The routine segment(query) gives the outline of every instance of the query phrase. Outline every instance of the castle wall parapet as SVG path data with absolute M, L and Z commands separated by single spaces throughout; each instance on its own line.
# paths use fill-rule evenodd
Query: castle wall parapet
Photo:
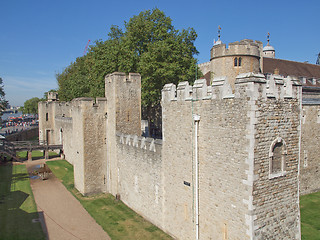
M 154 152 L 158 152 L 159 150 L 158 148 L 162 146 L 162 140 L 160 139 L 155 139 L 147 137 L 140 137 L 142 136 L 124 134 L 120 132 L 117 132 L 116 135 L 119 139 L 119 143 L 138 148 L 149 151 Z
M 298 79 L 292 76 L 284 77 L 277 75 L 271 75 L 266 79 L 264 75 L 260 73 L 249 72 L 240 74 L 236 77 L 235 85 L 235 89 L 232 88 L 226 76 L 222 76 L 214 78 L 211 86 L 207 86 L 205 79 L 197 79 L 192 87 L 188 82 L 180 82 L 177 87 L 173 83 L 166 84 L 162 90 L 162 102 L 175 101 L 201 100 L 218 99 L 222 99 L 237 98 L 241 97 L 240 87 L 244 84 L 260 84 L 263 89 L 254 89 L 256 97 L 261 97 L 265 99 L 270 98 L 275 98 L 279 99 L 288 98 L 297 98 L 299 92 L 296 87 L 302 86 L 301 85 Z
M 247 39 L 242 40 L 234 42 L 229 44 L 228 48 L 226 44 L 224 44 L 214 45 L 212 49 L 211 50 L 211 59 L 216 58 L 228 56 L 253 56 L 259 58 L 260 58 L 261 50 L 261 44 L 263 44 L 259 41 L 255 41 Z
M 163 193 L 162 178 L 163 174 L 162 165 L 162 140 L 142 137 L 135 135 L 124 134 L 118 131 L 116 134 L 116 165 L 111 167 L 118 172 L 117 193 L 121 196 L 121 200 L 145 218 L 158 226 L 162 226 L 163 213 L 162 206 Z

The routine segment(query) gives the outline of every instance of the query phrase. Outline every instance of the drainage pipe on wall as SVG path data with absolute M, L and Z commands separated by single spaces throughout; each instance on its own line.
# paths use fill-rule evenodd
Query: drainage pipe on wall
M 200 239 L 199 238 L 199 188 L 198 183 L 199 185 L 198 166 L 198 129 L 200 118 L 200 116 L 195 114 L 194 113 L 193 118 L 195 125 L 195 187 L 196 191 L 195 196 L 195 203 L 196 221 L 196 240 Z

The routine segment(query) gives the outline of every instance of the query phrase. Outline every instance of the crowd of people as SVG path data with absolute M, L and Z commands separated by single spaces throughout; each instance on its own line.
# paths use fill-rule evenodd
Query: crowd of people
M 29 129 L 35 126 L 38 126 L 38 120 L 37 120 L 34 118 L 29 118 L 25 119 L 21 118 L 16 118 L 3 122 L 0 128 L 0 134 L 4 136 L 8 135 L 21 131 Z

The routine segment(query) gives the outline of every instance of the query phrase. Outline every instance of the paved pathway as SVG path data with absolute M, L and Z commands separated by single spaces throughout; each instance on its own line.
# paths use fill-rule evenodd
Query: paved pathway
M 48 239 L 51 240 L 90 240 L 111 239 L 87 212 L 78 201 L 73 196 L 53 174 L 50 174 L 48 180 L 34 179 L 30 179 L 31 185 L 37 206 L 39 212 L 43 212 L 43 217 L 41 217 L 42 223 L 47 232 Z M 44 162 L 44 160 L 36 160 L 26 164 L 28 171 L 30 172 L 39 164 Z

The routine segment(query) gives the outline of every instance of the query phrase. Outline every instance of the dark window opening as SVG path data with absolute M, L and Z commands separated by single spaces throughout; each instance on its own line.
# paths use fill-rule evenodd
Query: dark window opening
M 240 57 L 235 57 L 234 60 L 234 66 L 236 67 L 237 66 L 241 66 L 242 62 L 242 58 Z
M 282 142 L 277 142 L 279 143 L 276 143 L 273 149 L 273 153 L 272 162 L 271 171 L 272 173 L 276 173 L 282 171 L 282 167 L 283 153 L 283 146 Z

